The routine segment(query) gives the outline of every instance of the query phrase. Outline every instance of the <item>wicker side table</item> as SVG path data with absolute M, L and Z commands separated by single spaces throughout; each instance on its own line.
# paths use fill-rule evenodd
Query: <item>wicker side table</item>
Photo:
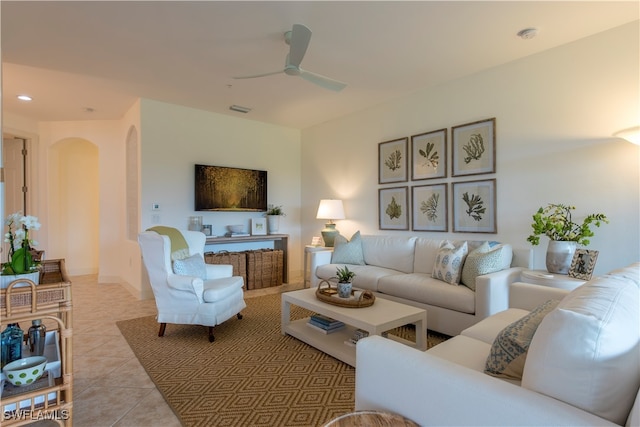
M 326 427 L 418 427 L 418 424 L 398 414 L 376 411 L 368 411 L 357 411 L 340 416 L 332 420 L 324 426 Z

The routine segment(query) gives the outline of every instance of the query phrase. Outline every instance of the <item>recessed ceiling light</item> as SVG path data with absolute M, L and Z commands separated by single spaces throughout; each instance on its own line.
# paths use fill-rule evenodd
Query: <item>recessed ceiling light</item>
M 517 34 L 520 38 L 525 39 L 531 39 L 535 37 L 539 31 L 535 28 L 525 28 L 527 29 L 520 30 Z
M 20 100 L 25 101 L 32 101 L 32 97 L 31 97 L 27 95 L 19 95 L 16 97 Z
M 90 107 L 84 107 L 83 110 L 87 113 L 92 113 L 96 110 L 94 108 Z

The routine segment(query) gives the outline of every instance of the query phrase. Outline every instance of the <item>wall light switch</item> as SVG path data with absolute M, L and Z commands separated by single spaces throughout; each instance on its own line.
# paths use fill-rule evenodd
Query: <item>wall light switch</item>
M 156 202 L 152 203 L 152 209 L 153 211 L 157 211 L 160 210 L 160 204 Z

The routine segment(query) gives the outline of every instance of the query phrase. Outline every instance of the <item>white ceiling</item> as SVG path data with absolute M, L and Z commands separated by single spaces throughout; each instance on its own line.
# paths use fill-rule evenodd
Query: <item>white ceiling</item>
M 140 97 L 301 129 L 370 107 L 416 91 L 549 49 L 639 19 L 639 1 L 630 1 L 494 1 L 427 1 L 393 2 L 291 1 L 275 2 L 163 1 L 1 2 L 2 89 L 4 111 L 36 120 L 71 120 L 118 119 Z M 247 80 L 235 80 L 231 77 L 281 70 L 288 50 L 282 35 L 296 23 L 304 24 L 314 32 L 301 68 L 349 83 L 346 89 L 338 93 L 326 90 L 294 76 L 279 75 Z M 526 41 L 515 35 L 525 27 L 537 27 L 539 35 Z M 248 115 L 228 110 L 231 103 L 252 108 Z M 25 92 L 35 99 L 29 103 L 18 101 L 15 96 Z

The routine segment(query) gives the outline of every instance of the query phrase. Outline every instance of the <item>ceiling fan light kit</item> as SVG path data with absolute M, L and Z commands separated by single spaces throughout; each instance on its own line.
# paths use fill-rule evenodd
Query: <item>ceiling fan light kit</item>
M 311 30 L 302 24 L 294 24 L 292 30 L 285 32 L 284 37 L 285 42 L 290 46 L 290 50 L 286 57 L 285 66 L 283 70 L 246 76 L 234 77 L 234 79 L 246 79 L 257 78 L 284 73 L 290 76 L 298 76 L 310 82 L 326 89 L 338 92 L 346 87 L 346 83 L 341 82 L 300 68 L 300 64 L 306 53 L 312 34 Z

